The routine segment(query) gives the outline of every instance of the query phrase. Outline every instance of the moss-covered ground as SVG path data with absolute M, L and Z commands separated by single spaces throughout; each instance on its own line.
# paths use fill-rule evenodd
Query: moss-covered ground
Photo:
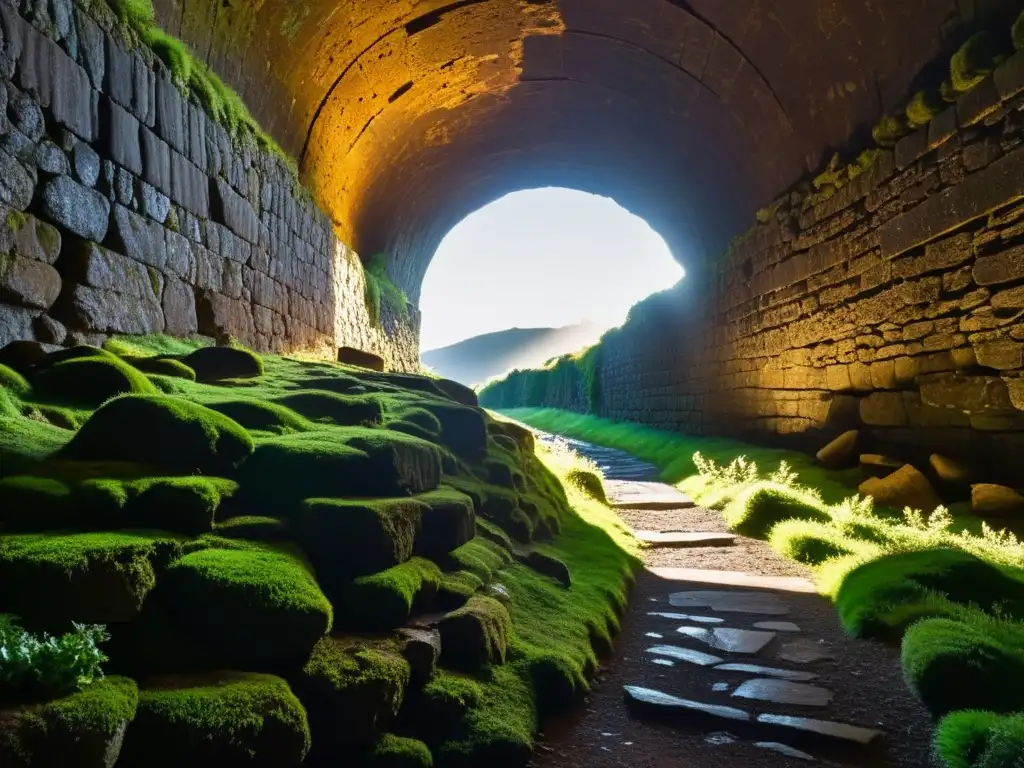
M 820 592 L 834 602 L 844 628 L 851 634 L 901 644 L 905 683 L 941 721 L 936 736 L 936 753 L 949 768 L 1020 768 L 1024 744 L 1024 547 L 1014 534 L 960 514 L 961 509 L 899 510 L 876 507 L 856 492 L 859 470 L 833 472 L 816 464 L 811 456 L 723 439 L 688 436 L 638 425 L 549 409 L 520 408 L 502 412 L 537 428 L 629 452 L 660 467 L 664 481 L 672 482 L 704 506 L 720 510 L 728 527 L 746 535 L 767 540 L 778 553 L 813 567 Z
M 26 370 L 0 369 L 0 617 L 19 626 L 3 636 L 33 639 L 19 657 L 18 686 L 0 694 L 0 765 L 110 765 L 111 750 L 122 749 L 117 765 L 243 764 L 282 767 L 309 762 L 380 766 L 525 765 L 542 718 L 578 703 L 618 627 L 636 562 L 631 538 L 604 504 L 600 473 L 571 454 L 535 448 L 531 432 L 475 406 L 465 387 L 429 377 L 369 372 L 333 363 L 254 354 L 246 350 L 157 337 L 115 338 L 103 350 L 87 347 L 59 351 Z M 415 624 L 437 628 L 439 651 L 410 629 Z

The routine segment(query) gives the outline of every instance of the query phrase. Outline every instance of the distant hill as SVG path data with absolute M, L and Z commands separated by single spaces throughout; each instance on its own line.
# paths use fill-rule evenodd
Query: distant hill
M 526 329 L 514 328 L 470 338 L 449 346 L 421 353 L 422 362 L 440 376 L 458 381 L 471 386 L 502 374 L 513 368 L 537 367 L 550 358 L 578 350 L 597 341 L 602 329 L 592 324 L 585 323 L 561 328 L 536 328 Z

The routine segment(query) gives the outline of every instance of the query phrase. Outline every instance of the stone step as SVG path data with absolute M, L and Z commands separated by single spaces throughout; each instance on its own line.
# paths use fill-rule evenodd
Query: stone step
M 776 595 L 768 592 L 751 592 L 720 590 L 705 590 L 701 591 L 688 591 L 669 594 L 669 604 L 678 608 L 706 608 L 716 612 L 733 613 L 746 613 L 758 615 L 785 615 L 789 613 L 789 606 Z
M 723 547 L 735 545 L 735 538 L 733 534 L 708 532 L 660 531 L 653 531 L 642 530 L 634 532 L 635 538 L 653 548 L 686 548 L 709 547 Z
M 619 509 L 667 510 L 695 508 L 695 502 L 670 485 L 664 483 L 614 480 L 605 480 L 605 488 L 611 507 Z
M 825 707 L 833 700 L 833 693 L 827 689 L 817 686 L 777 679 L 761 678 L 744 681 L 732 694 L 733 697 L 759 701 L 765 701 L 777 704 L 783 704 L 814 707 Z
M 667 581 L 690 582 L 696 584 L 711 584 L 751 589 L 766 590 L 772 592 L 790 592 L 810 594 L 817 594 L 814 583 L 808 579 L 799 577 L 768 576 L 735 571 L 673 567 L 651 567 L 650 572 Z

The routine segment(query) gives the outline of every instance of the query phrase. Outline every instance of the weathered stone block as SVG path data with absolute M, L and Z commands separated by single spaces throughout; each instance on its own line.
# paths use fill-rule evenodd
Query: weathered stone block
M 143 214 L 160 224 L 165 223 L 169 215 L 171 207 L 171 201 L 168 197 L 144 181 L 139 181 L 139 198 L 141 202 L 141 209 Z
M 928 153 L 930 148 L 929 143 L 928 127 L 923 127 L 898 141 L 895 147 L 895 160 L 897 168 L 901 170 L 906 168 Z
M 974 279 L 977 284 L 984 286 L 1009 282 L 1024 278 L 1024 244 L 993 255 L 978 258 L 974 265 L 973 274 Z
M 45 310 L 55 302 L 61 290 L 61 281 L 59 273 L 51 266 L 44 262 L 17 256 L 13 256 L 0 261 L 0 302 Z
M 113 161 L 136 174 L 143 173 L 143 156 L 140 136 L 141 126 L 136 118 L 112 100 L 106 97 L 103 101 L 102 118 L 102 134 L 105 145 L 105 152 Z
M 1009 100 L 1024 91 L 1024 51 L 1019 51 L 998 66 L 994 73 L 993 78 L 999 96 L 1005 101 Z
M 99 242 L 103 240 L 108 229 L 110 210 L 110 204 L 100 193 L 79 184 L 67 176 L 61 176 L 47 182 L 42 193 L 43 212 L 48 218 L 59 226 L 83 238 Z
M 59 231 L 53 226 L 42 221 L 31 215 L 21 217 L 9 215 L 6 222 L 0 222 L 0 254 L 8 253 L 12 255 L 43 262 L 51 265 L 55 263 L 60 254 L 62 241 Z
M 199 329 L 202 334 L 212 336 L 217 339 L 226 339 L 229 335 L 241 340 L 253 339 L 255 332 L 253 319 L 250 306 L 243 302 L 212 291 L 204 290 L 198 294 L 197 310 Z
M 221 179 L 217 179 L 213 186 L 213 195 L 211 202 L 210 214 L 213 220 L 224 224 L 236 234 L 250 243 L 257 243 L 259 238 L 259 222 L 251 205 L 248 201 L 237 193 L 225 182 Z
M 88 14 L 80 8 L 74 7 L 74 18 L 78 36 L 78 53 L 77 60 L 82 64 L 88 75 L 94 90 L 102 90 L 105 68 L 105 52 L 103 31 Z
M 991 297 L 991 305 L 994 310 L 1015 310 L 1024 309 L 1024 286 L 1019 286 L 996 292 Z
M 908 423 L 906 409 L 902 393 L 896 392 L 875 392 L 860 401 L 860 418 L 866 425 L 886 427 L 895 427 L 904 426 Z
M 169 274 L 180 278 L 189 283 L 195 283 L 197 278 L 197 262 L 191 241 L 179 233 L 168 230 L 165 233 L 166 250 L 167 254 L 166 267 Z
M 62 175 L 70 173 L 71 168 L 69 160 L 59 146 L 49 138 L 45 138 L 36 146 L 35 161 L 38 170 L 49 176 Z
M 39 310 L 0 303 L 0 349 L 14 341 L 33 339 L 33 321 L 40 314 Z
M 1024 343 L 1005 338 L 1003 339 L 988 340 L 973 344 L 978 365 L 999 370 L 1016 370 L 1021 368 L 1024 363 Z
M 88 144 L 83 141 L 76 141 L 72 154 L 72 162 L 75 175 L 78 181 L 88 187 L 95 187 L 99 179 L 101 164 L 101 160 L 97 152 Z
M 114 250 L 142 263 L 164 270 L 167 259 L 164 228 L 157 223 L 135 213 L 120 205 L 114 205 L 113 225 L 109 231 L 108 243 Z
M 885 360 L 872 363 L 870 367 L 871 379 L 873 389 L 896 389 L 895 361 L 892 359 Z
M 166 195 L 170 195 L 172 183 L 171 178 L 171 151 L 168 145 L 151 131 L 145 128 L 141 128 L 143 159 L 143 164 L 142 174 L 145 181 Z
M 909 257 L 900 259 L 892 263 L 892 277 L 904 279 L 935 271 L 947 270 L 960 265 L 970 259 L 973 254 L 973 240 L 969 233 L 963 233 L 928 245 L 924 254 L 916 257 Z
M 987 77 L 980 83 L 957 98 L 956 109 L 959 123 L 962 128 L 968 127 L 980 122 L 999 108 L 1000 104 L 1000 96 L 993 77 Z
M 30 172 L 23 163 L 6 151 L 0 150 L 0 203 L 19 211 L 25 210 L 31 204 L 36 181 L 34 169 Z
M 210 214 L 209 181 L 203 173 L 185 157 L 171 150 L 170 161 L 171 184 L 170 197 L 177 203 L 201 218 L 208 218 Z
M 918 382 L 922 402 L 939 407 L 953 408 L 968 413 L 976 413 L 989 410 L 1009 410 L 1013 408 L 1005 381 L 994 377 L 964 375 L 965 374 L 937 374 L 920 378 Z
M 187 150 L 187 138 L 185 116 L 185 103 L 176 87 L 165 77 L 156 78 L 155 100 L 157 120 L 154 131 L 175 150 L 184 154 Z
M 175 278 L 169 278 L 165 281 L 162 303 L 166 332 L 173 335 L 185 336 L 195 334 L 198 330 L 198 324 L 195 297 L 192 287 L 183 281 Z

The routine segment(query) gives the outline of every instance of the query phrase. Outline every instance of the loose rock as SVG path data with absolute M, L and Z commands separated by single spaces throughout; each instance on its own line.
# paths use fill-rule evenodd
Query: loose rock
M 823 466 L 834 469 L 841 469 L 852 465 L 859 438 L 859 431 L 853 430 L 844 433 L 824 447 L 817 453 L 816 458 Z
M 1003 486 L 992 484 L 977 484 L 972 486 L 972 511 L 977 515 L 984 517 L 1015 517 L 1024 515 L 1024 497 L 1013 489 Z
M 975 475 L 972 469 L 965 464 L 938 454 L 932 454 L 929 459 L 930 466 L 940 480 L 951 485 L 965 486 L 969 484 Z
M 943 503 L 927 479 L 919 470 L 908 464 L 885 478 L 871 478 L 863 482 L 858 489 L 862 495 L 873 497 L 877 504 L 901 509 L 908 507 L 929 513 Z

